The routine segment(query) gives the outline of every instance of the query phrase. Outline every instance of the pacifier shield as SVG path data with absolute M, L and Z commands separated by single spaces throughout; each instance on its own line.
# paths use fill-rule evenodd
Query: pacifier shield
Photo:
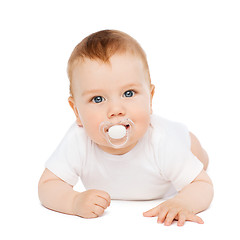
M 121 148 L 125 146 L 128 142 L 131 137 L 132 134 L 134 134 L 134 124 L 132 120 L 127 118 L 126 118 L 114 123 L 109 121 L 105 121 L 100 123 L 99 130 L 102 135 L 106 140 L 108 142 L 109 146 L 116 148 Z

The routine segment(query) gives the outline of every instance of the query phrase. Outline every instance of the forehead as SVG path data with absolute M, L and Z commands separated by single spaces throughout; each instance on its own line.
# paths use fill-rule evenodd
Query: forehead
M 72 84 L 73 90 L 78 91 L 83 91 L 88 87 L 103 87 L 110 84 L 111 85 L 118 86 L 122 84 L 136 83 L 141 84 L 146 81 L 146 75 L 144 67 L 142 62 L 140 58 L 130 54 L 123 54 L 119 55 L 113 55 L 110 59 L 110 63 L 105 63 L 95 60 L 91 60 L 87 58 L 83 61 L 81 60 L 76 63 L 73 69 Z

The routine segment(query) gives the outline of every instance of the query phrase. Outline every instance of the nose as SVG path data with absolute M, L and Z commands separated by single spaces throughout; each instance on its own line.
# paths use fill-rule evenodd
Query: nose
M 111 101 L 111 103 L 109 103 L 108 114 L 108 118 L 110 119 L 116 117 L 121 117 L 125 116 L 125 108 L 123 104 L 119 101 Z

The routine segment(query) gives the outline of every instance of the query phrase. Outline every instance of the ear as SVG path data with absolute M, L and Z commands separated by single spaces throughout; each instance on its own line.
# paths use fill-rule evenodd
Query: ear
M 151 84 L 150 89 L 150 101 L 151 115 L 152 113 L 152 101 L 155 91 L 155 85 Z
M 80 119 L 79 113 L 75 104 L 75 102 L 73 98 L 73 97 L 70 96 L 68 99 L 69 104 L 73 110 L 76 117 L 76 121 L 79 126 L 82 127 L 83 127 L 82 123 Z

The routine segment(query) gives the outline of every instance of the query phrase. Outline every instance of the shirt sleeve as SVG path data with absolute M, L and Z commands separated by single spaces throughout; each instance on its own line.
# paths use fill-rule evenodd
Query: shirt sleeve
M 165 142 L 164 145 L 164 153 L 162 157 L 163 161 L 162 162 L 162 172 L 165 178 L 172 183 L 176 190 L 179 191 L 189 184 L 199 175 L 203 168 L 203 165 L 191 151 L 191 142 L 189 132 L 185 125 L 178 123 L 174 123 L 171 127 L 167 129 Z
M 75 124 L 73 124 L 64 137 L 56 149 L 48 160 L 45 164 L 45 167 L 53 173 L 64 181 L 73 186 L 78 182 L 79 177 L 81 174 L 82 163 L 84 156 L 84 141 L 81 141 L 82 136 L 80 127 Z

